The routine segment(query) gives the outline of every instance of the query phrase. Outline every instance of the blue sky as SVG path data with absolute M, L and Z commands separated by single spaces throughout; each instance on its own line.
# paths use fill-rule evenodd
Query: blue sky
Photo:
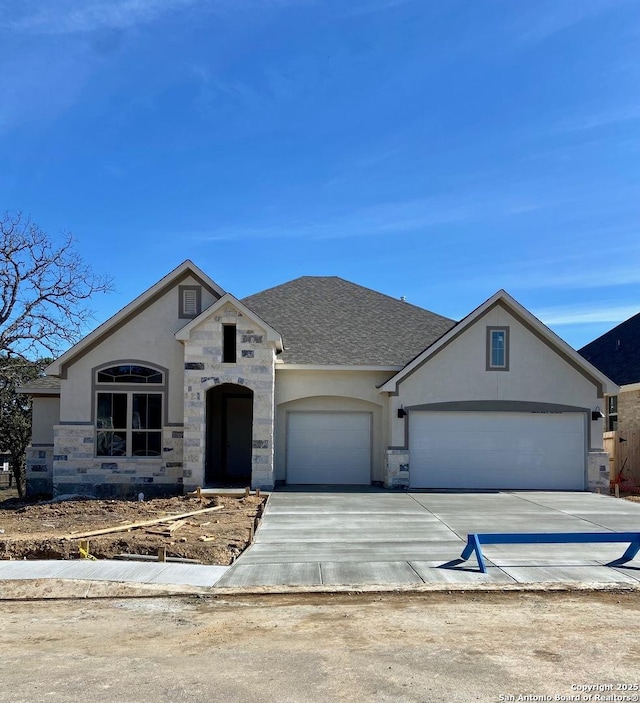
M 457 319 L 503 287 L 576 348 L 640 310 L 640 3 L 628 0 L 2 0 L 0 14 L 0 209 L 23 210 L 52 235 L 71 230 L 85 259 L 115 279 L 116 293 L 95 300 L 96 323 L 105 319 L 188 257 L 226 289 L 239 298 L 301 275 L 337 275 Z

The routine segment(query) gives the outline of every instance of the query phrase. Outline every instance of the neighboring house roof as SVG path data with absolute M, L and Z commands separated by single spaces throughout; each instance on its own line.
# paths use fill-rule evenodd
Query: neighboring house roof
M 285 349 L 280 358 L 287 364 L 401 367 L 453 326 L 455 321 L 410 304 L 337 277 L 305 276 L 242 299 L 244 303 L 282 335 Z
M 229 303 L 242 313 L 255 324 L 265 329 L 267 341 L 274 341 L 278 351 L 282 351 L 283 345 L 281 335 L 253 311 L 248 308 L 241 302 L 229 293 L 226 293 L 212 305 L 195 318 L 188 323 L 175 334 L 176 339 L 180 341 L 184 341 L 189 339 L 192 330 L 220 310 L 228 303 Z
M 128 321 L 162 295 L 170 288 L 191 275 L 220 298 L 226 292 L 191 261 L 186 260 L 172 271 L 76 344 L 56 360 L 45 370 L 47 374 L 64 377 L 68 364 L 99 343 L 114 329 Z
M 28 382 L 21 386 L 17 389 L 19 393 L 24 393 L 36 395 L 59 395 L 60 391 L 60 379 L 55 377 L 45 376 Z
M 502 305 L 524 326 L 563 358 L 580 373 L 596 385 L 599 394 L 618 391 L 615 386 L 607 376 L 585 359 L 513 298 L 505 290 L 499 290 L 480 306 L 473 311 L 417 356 L 400 371 L 380 387 L 380 391 L 396 392 L 398 384 L 409 376 L 435 355 L 445 348 L 465 330 L 497 305 Z
M 640 382 L 640 312 L 580 349 L 579 353 L 587 360 L 619 385 L 627 385 Z

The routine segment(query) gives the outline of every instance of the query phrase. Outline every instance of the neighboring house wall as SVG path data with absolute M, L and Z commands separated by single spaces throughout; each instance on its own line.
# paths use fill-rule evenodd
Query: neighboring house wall
M 384 454 L 388 441 L 387 401 L 378 393 L 377 386 L 386 381 L 392 373 L 384 371 L 352 371 L 284 369 L 276 367 L 276 428 L 275 477 L 277 481 L 286 481 L 287 412 L 302 411 L 337 412 L 363 411 L 372 413 L 372 466 L 371 481 L 384 482 Z
M 617 430 L 623 437 L 625 432 L 640 430 L 640 386 L 634 384 L 627 389 L 625 386 L 621 386 L 618 395 L 618 417 Z

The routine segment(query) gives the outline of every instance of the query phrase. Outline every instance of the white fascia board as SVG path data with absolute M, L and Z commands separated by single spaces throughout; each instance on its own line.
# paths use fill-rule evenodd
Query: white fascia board
M 197 326 L 208 319 L 227 304 L 230 304 L 246 317 L 257 325 L 265 330 L 268 341 L 275 342 L 277 350 L 282 351 L 283 347 L 281 335 L 272 327 L 240 301 L 229 293 L 225 293 L 221 298 L 175 333 L 175 338 L 179 341 L 187 341 L 190 337 L 191 331 Z
M 158 292 L 171 285 L 172 281 L 180 280 L 186 274 L 190 273 L 199 278 L 218 295 L 223 296 L 226 292 L 191 261 L 186 259 L 184 262 L 144 292 L 68 350 L 45 369 L 45 375 L 60 376 L 63 365 L 74 358 L 86 348 L 92 345 L 96 340 L 105 335 L 113 328 L 133 314 L 155 296 Z
M 398 366 L 378 366 L 356 365 L 322 365 L 300 364 L 290 364 L 279 361 L 276 364 L 276 370 L 279 371 L 293 370 L 298 371 L 347 371 L 370 372 L 397 372 L 404 367 Z
M 589 375 L 600 382 L 603 388 L 603 393 L 612 394 L 617 387 L 613 382 L 589 362 L 510 295 L 505 290 L 501 289 L 468 315 L 410 362 L 403 369 L 380 388 L 380 392 L 396 392 L 398 384 L 416 368 L 433 356 L 453 338 L 472 325 L 497 303 L 501 303 L 516 314 L 516 316 L 522 318 L 553 347 L 562 352 Z

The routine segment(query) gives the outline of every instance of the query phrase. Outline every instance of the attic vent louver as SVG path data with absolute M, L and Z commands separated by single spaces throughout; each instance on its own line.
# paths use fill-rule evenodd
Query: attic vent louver
M 201 289 L 197 286 L 180 286 L 180 305 L 179 318 L 195 318 L 201 311 Z

